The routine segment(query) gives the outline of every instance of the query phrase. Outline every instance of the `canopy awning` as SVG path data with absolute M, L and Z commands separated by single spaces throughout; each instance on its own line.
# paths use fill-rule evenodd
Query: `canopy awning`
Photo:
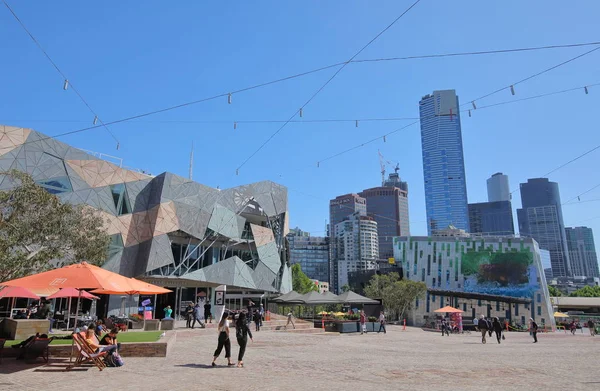
M 379 301 L 362 296 L 352 291 L 348 291 L 338 296 L 342 303 L 347 304 L 380 304 Z
M 434 311 L 434 312 L 439 313 L 462 313 L 463 311 L 450 306 L 446 306 L 444 307 L 439 309 Z

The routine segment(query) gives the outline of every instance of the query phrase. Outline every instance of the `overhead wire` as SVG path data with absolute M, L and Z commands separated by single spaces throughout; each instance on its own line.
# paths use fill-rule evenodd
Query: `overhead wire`
M 280 133 L 295 116 L 302 112 L 303 108 L 307 106 L 351 61 L 359 55 L 377 39 L 388 30 L 410 11 L 414 7 L 422 0 L 416 0 L 403 12 L 387 26 L 358 51 L 348 60 L 341 65 L 334 73 L 314 94 L 297 110 L 293 114 L 286 122 L 273 133 L 253 152 L 236 168 L 236 175 L 238 174 L 240 169 L 269 143 L 276 135 Z
M 46 139 L 62 137 L 87 131 L 110 125 L 118 124 L 170 111 L 197 104 L 229 96 L 231 94 L 237 94 L 279 83 L 344 65 L 345 61 L 329 65 L 255 85 L 208 97 L 143 113 L 107 122 L 104 122 L 100 125 L 96 125 L 70 131 L 51 136 L 46 137 Z M 387 58 L 360 60 L 354 60 L 349 63 L 388 61 L 399 60 L 409 60 L 423 58 L 431 58 L 474 55 L 493 54 L 527 51 L 543 50 L 587 46 L 600 45 L 600 42 L 594 42 L 544 46 L 524 48 L 491 50 L 487 51 L 438 54 L 434 54 L 417 56 Z M 300 122 L 308 122 L 306 121 L 297 121 Z
M 75 87 L 65 74 L 51 57 L 14 11 L 6 1 L 7 0 L 1 0 L 18 23 L 28 35 L 38 48 L 52 65 L 59 74 L 63 77 L 64 83 L 64 89 L 70 88 L 79 98 L 94 116 L 94 124 L 97 120 L 101 125 L 111 136 L 117 144 L 117 149 L 119 149 L 119 141 L 114 134 L 102 120 L 82 95 Z

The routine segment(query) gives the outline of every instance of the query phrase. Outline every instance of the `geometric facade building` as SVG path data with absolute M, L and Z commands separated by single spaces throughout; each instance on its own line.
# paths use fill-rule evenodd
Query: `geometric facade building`
M 573 270 L 573 276 L 600 277 L 597 257 L 592 229 L 587 227 L 566 227 L 566 233 L 567 241 L 571 263 Z
M 414 302 L 413 322 L 417 325 L 435 317 L 434 311 L 447 305 L 451 305 L 464 311 L 463 318 L 474 318 L 482 314 L 488 317 L 494 316 L 514 322 L 525 324 L 531 316 L 538 322 L 553 327 L 555 323 L 539 247 L 533 238 L 479 237 L 434 237 L 400 237 L 394 239 L 395 260 L 404 268 L 404 278 L 424 282 L 427 286 L 427 295 Z
M 470 232 L 469 226 L 467 192 L 460 115 L 458 99 L 455 90 L 435 91 L 423 97 L 419 104 L 424 181 L 428 234 L 431 235 L 434 230 L 444 229 L 450 225 L 463 230 Z
M 97 210 L 103 217 L 111 240 L 104 268 L 131 277 L 141 277 L 149 281 L 157 281 L 164 286 L 211 286 L 226 285 L 242 289 L 285 293 L 291 291 L 291 273 L 287 257 L 285 236 L 288 232 L 289 217 L 286 188 L 269 180 L 224 190 L 215 189 L 171 173 L 164 173 L 154 176 L 126 169 L 29 129 L 0 125 L 0 171 L 15 169 L 30 174 L 34 181 L 65 202 L 87 205 Z M 0 190 L 10 185 L 10 181 L 0 178 Z

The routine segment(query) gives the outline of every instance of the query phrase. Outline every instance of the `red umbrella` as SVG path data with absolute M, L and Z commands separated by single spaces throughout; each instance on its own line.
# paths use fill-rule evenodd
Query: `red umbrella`
M 8 287 L 4 287 L 0 292 L 0 299 L 5 298 L 13 298 L 11 305 L 10 316 L 12 319 L 12 308 L 14 308 L 15 300 L 16 298 L 20 298 L 39 299 L 39 296 L 38 296 L 26 288 L 14 286 L 10 286 Z

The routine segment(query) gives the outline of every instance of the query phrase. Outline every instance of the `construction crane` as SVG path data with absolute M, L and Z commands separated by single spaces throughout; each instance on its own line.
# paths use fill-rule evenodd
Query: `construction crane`
M 384 159 L 384 157 L 380 151 L 379 149 L 378 151 L 379 159 L 381 171 L 382 181 L 382 186 L 384 185 L 385 181 L 385 171 L 386 173 L 385 165 L 387 164 L 391 164 L 391 162 Z

